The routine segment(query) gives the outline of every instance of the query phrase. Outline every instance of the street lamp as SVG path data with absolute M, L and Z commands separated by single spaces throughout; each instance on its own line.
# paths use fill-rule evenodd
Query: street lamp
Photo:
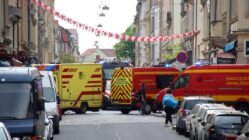
M 101 17 L 105 17 L 105 14 L 103 12 L 98 15 Z
M 109 8 L 106 4 L 103 8 L 102 6 L 102 10 L 109 10 Z
M 98 24 L 97 27 L 103 27 L 103 25 L 102 24 Z

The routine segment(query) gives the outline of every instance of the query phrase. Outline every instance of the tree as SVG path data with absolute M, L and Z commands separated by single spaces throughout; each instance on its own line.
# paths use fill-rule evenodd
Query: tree
M 131 60 L 132 64 L 136 63 L 135 62 L 135 51 L 134 53 L 135 46 L 135 42 L 131 41 L 122 41 L 124 40 L 120 41 L 119 43 L 115 44 L 114 48 L 115 50 L 116 56 L 118 60 L 123 60 L 123 59 L 127 60 Z M 124 33 L 126 35 L 131 36 L 135 36 L 135 25 L 133 24 L 129 26 Z
M 163 54 L 162 56 L 165 61 L 166 61 L 176 58 L 176 55 L 180 52 L 182 48 L 182 44 L 180 43 L 176 44 L 171 44 L 167 46 L 166 46 L 165 50 L 170 50 L 173 52 L 169 54 Z
M 75 59 L 73 55 L 71 54 L 65 53 L 62 51 L 60 51 L 59 55 L 60 53 L 60 62 L 63 63 L 75 63 Z

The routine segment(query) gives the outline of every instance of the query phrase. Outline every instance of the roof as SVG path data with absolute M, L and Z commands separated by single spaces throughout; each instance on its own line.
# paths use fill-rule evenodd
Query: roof
M 200 107 L 205 108 L 207 108 L 209 110 L 213 110 L 218 109 L 216 110 L 221 109 L 234 109 L 223 104 L 219 104 L 213 103 L 215 104 L 209 103 L 209 104 L 205 104 L 202 106 Z
M 249 65 L 247 64 L 211 64 L 213 65 L 209 65 L 195 66 L 197 65 L 190 66 L 183 71 L 191 70 L 195 70 L 199 69 L 197 70 L 204 69 L 232 69 L 236 68 L 243 69 L 249 69 Z
M 41 75 L 37 69 L 38 68 L 30 67 L 3 67 L 1 68 L 0 69 L 0 82 L 31 82 L 33 78 L 37 77 L 41 78 Z
M 135 67 L 130 69 L 133 69 L 134 72 L 146 72 L 157 71 L 161 71 L 159 70 L 163 71 L 168 72 L 173 72 L 177 74 L 180 73 L 176 68 L 170 67 Z
M 98 51 L 100 51 L 106 55 L 108 57 L 115 57 L 115 53 L 114 49 L 98 49 Z M 88 49 L 84 52 L 81 54 L 81 56 L 86 57 L 92 55 L 94 53 L 96 53 L 97 49 L 98 48 L 91 48 L 89 49 Z
M 189 100 L 194 100 L 198 99 L 203 100 L 212 100 L 214 99 L 208 96 L 187 96 L 183 98 Z
M 214 114 L 219 115 L 243 115 L 247 116 L 249 115 L 245 113 L 247 112 L 243 112 L 236 110 L 222 110 Z
M 99 49 L 109 57 L 114 57 L 115 56 L 115 52 L 114 49 Z

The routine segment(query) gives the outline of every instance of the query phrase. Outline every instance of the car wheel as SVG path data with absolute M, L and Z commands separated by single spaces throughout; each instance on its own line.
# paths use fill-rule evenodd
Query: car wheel
M 179 128 L 176 124 L 176 132 L 179 133 Z
M 187 137 L 189 136 L 189 132 L 185 131 L 184 136 Z
M 129 114 L 130 110 L 131 109 L 121 109 L 122 114 Z
M 81 114 L 85 114 L 87 110 L 87 104 L 86 103 L 82 103 L 80 107 L 76 113 Z
M 60 132 L 59 119 L 59 117 L 58 116 L 54 116 L 53 123 L 54 134 L 59 134 Z
M 151 106 L 147 104 L 148 105 L 145 105 L 142 111 L 144 111 L 144 114 L 148 115 L 151 114 Z

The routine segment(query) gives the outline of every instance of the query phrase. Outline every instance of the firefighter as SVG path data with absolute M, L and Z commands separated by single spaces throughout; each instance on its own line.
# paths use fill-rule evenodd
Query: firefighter
M 145 83 L 143 82 L 140 89 L 139 88 L 138 94 L 141 102 L 141 106 L 140 110 L 142 114 L 145 114 L 145 108 L 147 103 L 146 102 L 145 86 Z

